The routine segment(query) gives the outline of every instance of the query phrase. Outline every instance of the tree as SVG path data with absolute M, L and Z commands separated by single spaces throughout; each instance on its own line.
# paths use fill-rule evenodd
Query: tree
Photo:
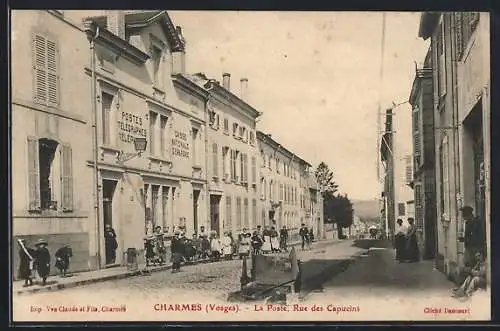
M 315 177 L 318 184 L 320 192 L 324 200 L 329 199 L 337 193 L 338 186 L 335 182 L 333 173 L 325 162 L 321 162 L 318 166 L 315 172 Z
M 347 228 L 351 226 L 353 222 L 353 206 L 347 195 L 339 195 L 333 198 L 336 203 L 336 207 L 334 210 L 334 216 L 337 223 L 338 233 L 339 231 L 339 237 L 342 236 L 342 229 Z

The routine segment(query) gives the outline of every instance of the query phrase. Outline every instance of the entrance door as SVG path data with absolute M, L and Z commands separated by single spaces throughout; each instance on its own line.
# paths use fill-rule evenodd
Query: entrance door
M 220 211 L 220 204 L 221 196 L 215 195 L 210 195 L 210 230 L 219 232 L 220 226 L 220 217 L 219 219 Z
M 200 194 L 200 191 L 198 190 L 193 190 L 193 222 L 194 232 L 196 233 L 199 231 L 198 226 L 198 202 Z
M 103 223 L 105 234 L 107 228 L 113 228 L 113 200 L 114 192 L 118 181 L 110 180 L 103 180 Z M 105 248 L 106 256 L 105 261 L 106 265 L 113 264 L 116 262 L 116 245 L 113 244 L 116 242 L 110 239 L 105 239 Z

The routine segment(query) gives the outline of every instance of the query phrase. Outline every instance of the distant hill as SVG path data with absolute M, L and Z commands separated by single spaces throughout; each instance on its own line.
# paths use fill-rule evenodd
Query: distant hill
M 378 202 L 376 199 L 370 200 L 356 200 L 354 199 L 350 201 L 353 203 L 354 214 L 362 219 L 375 218 L 380 216 L 380 207 Z

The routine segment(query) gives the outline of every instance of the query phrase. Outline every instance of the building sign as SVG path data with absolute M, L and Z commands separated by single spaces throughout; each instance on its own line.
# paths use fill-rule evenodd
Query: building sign
M 143 128 L 143 119 L 139 116 L 130 113 L 122 112 L 121 114 L 121 118 L 118 122 L 118 135 L 121 142 L 128 143 L 133 143 L 135 137 L 147 137 L 147 130 Z
M 172 139 L 172 155 L 185 158 L 189 158 L 190 146 L 188 142 L 188 135 L 185 133 L 177 131 L 174 132 L 174 136 Z

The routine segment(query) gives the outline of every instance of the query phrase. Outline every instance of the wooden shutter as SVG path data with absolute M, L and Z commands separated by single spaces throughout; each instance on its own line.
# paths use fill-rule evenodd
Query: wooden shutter
M 59 79 L 58 66 L 58 50 L 57 43 L 51 40 L 47 40 L 47 77 L 48 99 L 48 104 L 52 106 L 57 106 L 59 103 Z
M 62 193 L 62 210 L 66 212 L 73 211 L 73 188 L 72 165 L 72 151 L 71 146 L 63 143 L 61 153 L 61 181 L 62 185 L 61 189 Z
M 34 137 L 28 137 L 28 197 L 28 211 L 36 211 L 40 210 L 40 189 L 39 166 L 39 150 L 38 139 Z
M 214 142 L 212 146 L 213 160 L 213 175 L 214 177 L 218 177 L 218 145 L 215 143 Z
M 59 61 L 58 46 L 56 42 L 38 34 L 34 34 L 32 38 L 33 75 L 34 80 L 33 89 L 33 93 L 34 101 L 40 103 L 51 106 L 57 106 L 59 103 Z
M 32 52 L 33 66 L 32 64 L 33 72 L 33 95 L 34 101 L 39 103 L 46 104 L 47 100 L 47 66 L 46 39 L 45 37 L 35 34 L 32 37 Z
M 252 174 L 252 183 L 256 183 L 256 159 L 254 155 L 251 159 L 252 172 L 251 176 Z

